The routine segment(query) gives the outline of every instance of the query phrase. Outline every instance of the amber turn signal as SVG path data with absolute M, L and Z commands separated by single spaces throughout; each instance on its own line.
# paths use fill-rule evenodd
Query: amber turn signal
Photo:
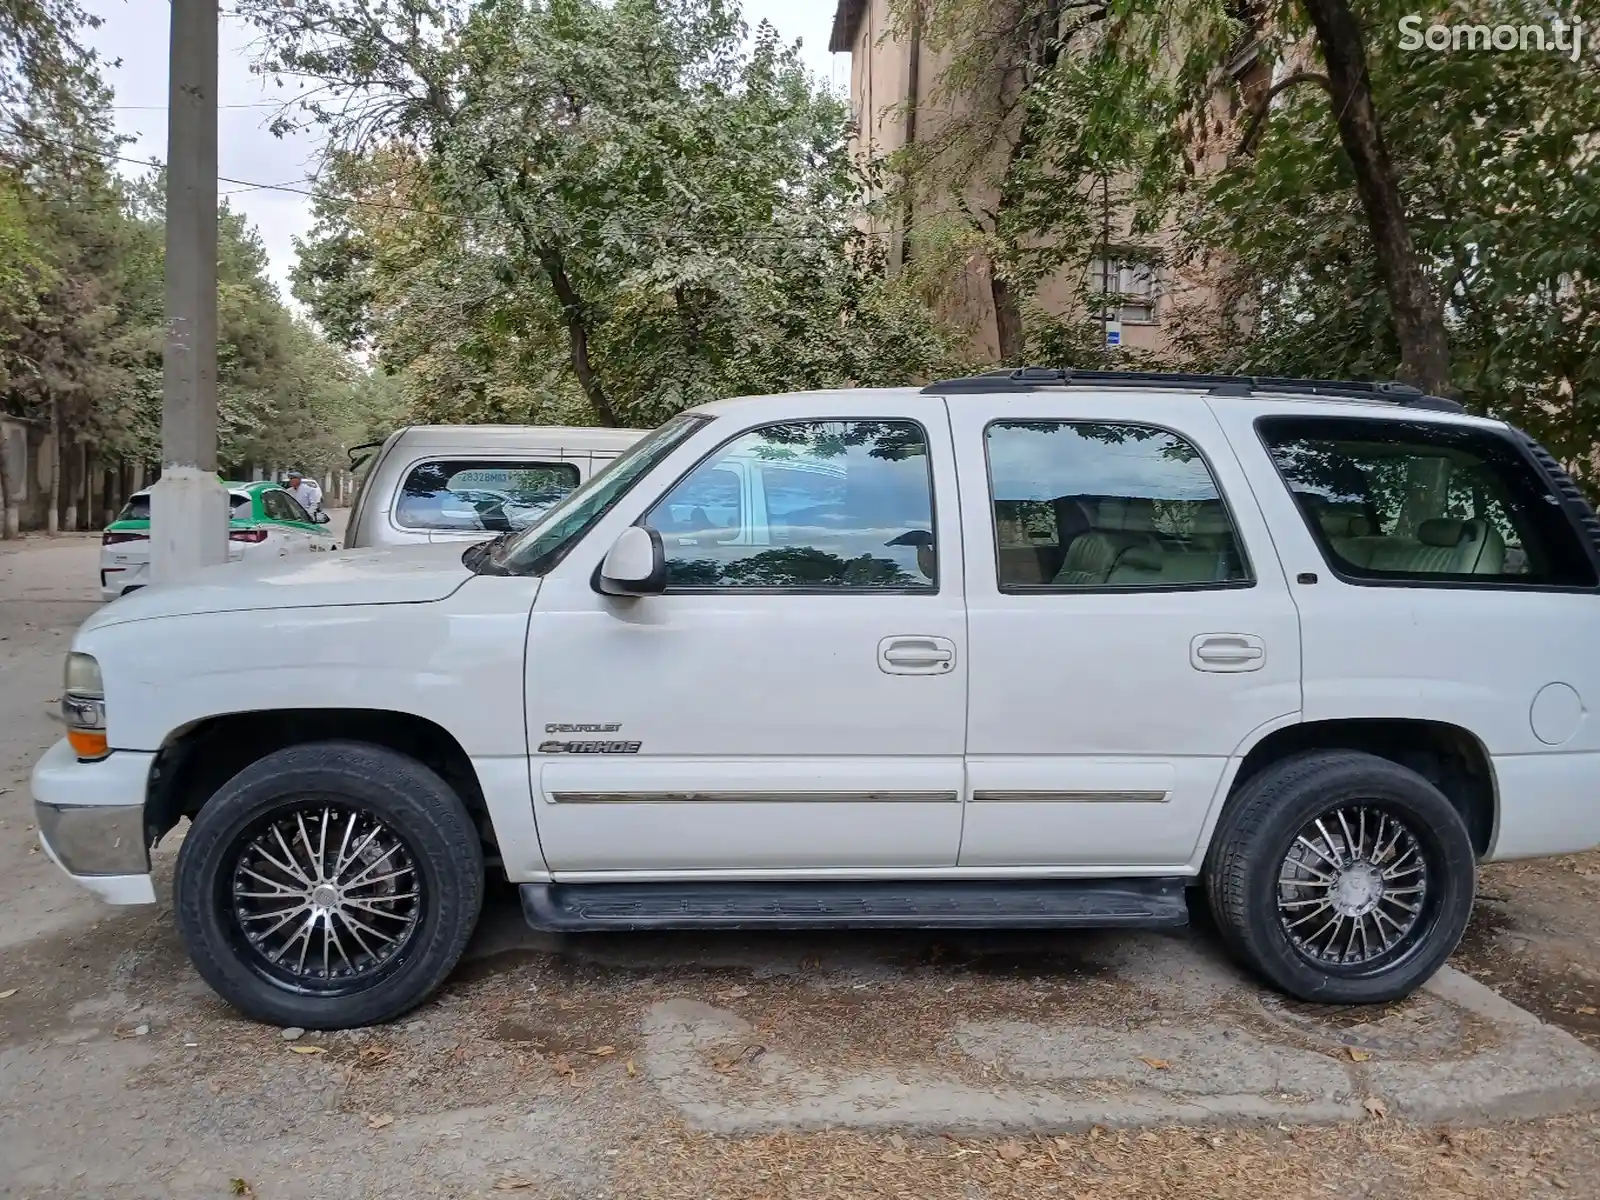
M 68 729 L 67 740 L 78 757 L 84 759 L 104 758 L 109 752 L 106 733 L 100 730 Z

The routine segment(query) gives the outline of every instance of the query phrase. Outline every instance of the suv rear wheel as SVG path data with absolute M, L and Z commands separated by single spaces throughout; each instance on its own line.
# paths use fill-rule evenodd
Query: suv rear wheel
M 202 807 L 179 852 L 174 901 L 180 933 L 197 970 L 223 998 L 252 1018 L 313 1029 L 355 1027 L 391 1020 L 423 1001 L 455 967 L 477 922 L 484 886 L 483 852 L 473 822 L 456 794 L 429 768 L 392 750 L 362 743 L 328 742 L 291 747 L 266 756 L 238 774 Z
M 1356 751 L 1321 751 L 1297 755 L 1271 766 L 1247 782 L 1233 798 L 1214 837 L 1206 868 L 1207 893 L 1223 941 L 1236 956 L 1281 990 L 1300 999 L 1329 1004 L 1379 1003 L 1404 998 L 1434 974 L 1458 945 L 1470 916 L 1475 886 L 1475 858 L 1466 825 L 1450 801 L 1425 778 L 1389 760 Z

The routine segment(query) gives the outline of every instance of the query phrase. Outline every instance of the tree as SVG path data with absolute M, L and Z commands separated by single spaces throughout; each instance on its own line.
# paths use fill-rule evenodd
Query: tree
M 808 79 L 794 51 L 763 25 L 747 52 L 737 11 L 718 0 L 513 0 L 475 7 L 418 0 L 403 6 L 376 0 L 309 0 L 290 9 L 262 0 L 240 5 L 262 30 L 269 52 L 262 69 L 312 75 L 337 97 L 306 111 L 327 126 L 338 152 L 318 200 L 318 227 L 303 247 L 296 287 L 324 327 L 355 344 L 370 338 L 387 366 L 406 367 L 429 409 L 476 419 L 511 413 L 555 414 L 607 424 L 652 423 L 676 409 L 735 391 L 829 384 L 853 379 L 896 382 L 938 367 L 948 355 L 930 313 L 886 282 L 881 247 L 855 227 L 863 182 L 848 152 L 844 106 Z
M 1592 131 L 1600 126 L 1600 72 L 1594 62 L 1551 51 L 1518 53 L 1407 51 L 1397 35 L 1370 38 L 1365 55 L 1375 111 L 1384 114 L 1387 153 L 1406 200 L 1406 221 L 1429 293 L 1444 298 L 1441 319 L 1450 350 L 1447 386 L 1478 411 L 1493 412 L 1521 423 L 1589 479 L 1600 423 L 1600 249 L 1593 232 L 1600 217 L 1600 179 Z M 1226 265 L 1223 320 L 1186 329 L 1181 347 L 1205 367 L 1259 372 L 1391 379 L 1402 371 L 1407 352 L 1352 162 L 1322 87 L 1291 86 L 1281 91 L 1241 156 L 1193 192 L 1185 216 L 1187 253 Z M 1365 28 L 1392 31 L 1409 8 L 1371 0 L 1357 11 Z M 1543 24 L 1542 8 L 1501 0 L 1494 19 L 1517 25 Z M 1423 22 L 1452 19 L 1442 6 L 1420 14 Z

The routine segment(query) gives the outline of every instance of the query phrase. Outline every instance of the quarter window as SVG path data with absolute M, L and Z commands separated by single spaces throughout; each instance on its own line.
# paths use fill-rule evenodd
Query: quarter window
M 937 580 L 932 494 L 926 437 L 920 426 L 904 421 L 820 421 L 771 426 L 746 433 L 718 449 L 675 486 L 644 518 L 664 539 L 670 588 L 934 591 Z
M 1001 590 L 1186 588 L 1247 583 L 1250 577 L 1230 516 L 1205 461 L 1193 445 L 1172 432 L 1139 425 L 1010 420 L 991 424 L 985 433 L 997 550 L 997 577 Z
M 425 462 L 413 467 L 403 482 L 395 511 L 396 523 L 407 529 L 470 532 L 507 532 L 526 528 L 578 486 L 580 476 L 575 464 L 556 462 L 451 459 Z
M 1589 587 L 1596 585 L 1596 571 L 1548 483 L 1510 440 L 1485 429 L 1453 424 L 1322 417 L 1264 419 L 1258 424 L 1273 460 L 1297 501 L 1330 566 L 1350 579 L 1378 581 L 1436 581 Z

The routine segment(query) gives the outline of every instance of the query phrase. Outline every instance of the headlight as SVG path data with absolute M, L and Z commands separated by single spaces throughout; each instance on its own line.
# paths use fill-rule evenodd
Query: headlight
M 67 657 L 61 711 L 67 730 L 68 741 L 81 759 L 103 758 L 109 752 L 105 730 L 104 691 L 99 663 L 91 656 L 73 651 Z

